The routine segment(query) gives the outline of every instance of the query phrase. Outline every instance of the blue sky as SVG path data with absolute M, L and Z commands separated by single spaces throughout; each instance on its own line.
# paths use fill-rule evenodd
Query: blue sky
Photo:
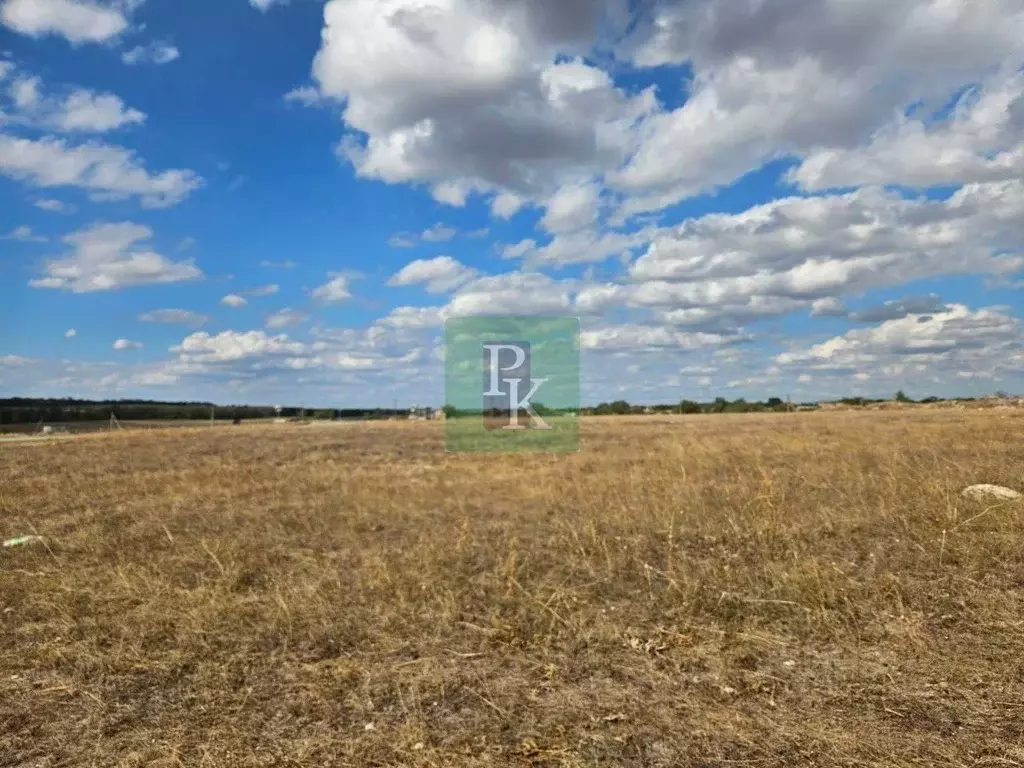
M 1024 10 L 1013 0 L 977 4 L 961 0 L 811 0 L 803 5 L 762 0 L 565 0 L 277 0 L 0 0 L 0 394 L 9 395 L 124 397 L 355 406 L 442 401 L 442 328 L 446 317 L 487 313 L 569 314 L 581 317 L 585 399 L 648 402 L 725 397 L 817 399 L 907 391 L 915 396 L 1024 391 L 1021 289 L 1024 285 Z

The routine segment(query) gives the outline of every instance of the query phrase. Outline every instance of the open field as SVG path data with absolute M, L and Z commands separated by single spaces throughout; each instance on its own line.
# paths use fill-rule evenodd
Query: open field
M 124 420 L 114 429 L 127 430 L 177 429 L 182 428 L 199 428 L 233 426 L 231 420 L 202 420 L 165 419 L 161 420 Z M 67 431 L 74 434 L 88 434 L 111 431 L 110 420 L 92 421 L 44 422 L 48 426 Z M 38 429 L 38 425 L 30 423 L 0 425 L 0 439 L 4 434 L 17 435 L 34 434 Z M 259 420 L 253 419 L 246 422 L 250 424 L 270 424 L 272 420 Z
M 928 411 L 585 419 L 582 453 L 556 456 L 444 454 L 442 424 L 383 422 L 320 431 L 286 425 L 122 433 L 0 449 L 0 539 L 38 532 L 46 543 L 0 550 L 0 766 L 869 766 L 1015 766 L 1024 757 L 1024 502 L 987 503 L 959 498 L 963 486 L 986 481 L 1024 490 L 1024 411 Z

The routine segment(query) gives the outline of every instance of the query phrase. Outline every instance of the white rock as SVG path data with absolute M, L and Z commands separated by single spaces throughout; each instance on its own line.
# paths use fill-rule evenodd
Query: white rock
M 961 493 L 965 497 L 978 499 L 991 498 L 1006 500 L 1012 500 L 1022 498 L 1022 494 L 1009 488 L 988 484 L 979 484 L 967 488 Z

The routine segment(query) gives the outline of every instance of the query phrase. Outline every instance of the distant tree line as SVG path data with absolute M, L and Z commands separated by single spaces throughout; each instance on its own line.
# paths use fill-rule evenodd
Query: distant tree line
M 806 410 L 818 408 L 821 404 L 817 402 L 790 403 L 778 397 L 771 397 L 764 401 L 748 401 L 742 398 L 731 401 L 723 397 L 718 397 L 709 402 L 699 402 L 685 399 L 675 404 L 642 405 L 632 404 L 624 400 L 609 402 L 603 402 L 593 407 L 582 407 L 579 412 L 585 415 L 633 415 L 650 413 L 657 414 L 679 413 L 684 414 L 746 413 L 755 412 L 784 412 L 792 410 Z M 916 401 L 900 390 L 890 399 L 874 399 L 862 397 L 848 397 L 833 401 L 839 404 L 855 407 L 894 401 L 904 403 L 916 403 L 927 404 L 947 401 L 946 399 L 932 396 Z M 972 397 L 959 397 L 957 401 L 971 402 L 977 399 Z M 996 397 L 1007 397 L 1005 393 L 999 392 Z
M 225 405 L 197 401 L 175 402 L 129 399 L 95 401 L 70 398 L 0 398 L 0 424 L 87 422 L 108 420 L 112 414 L 120 421 L 145 420 L 226 420 L 269 419 L 277 417 L 288 419 L 303 417 L 309 419 L 382 419 L 408 415 L 408 411 L 389 409 L 339 409 L 284 407 L 278 412 L 273 406 Z
M 696 414 L 765 412 L 794 410 L 798 407 L 816 407 L 816 403 L 790 404 L 777 397 L 769 398 L 765 401 L 748 401 L 742 398 L 732 401 L 722 397 L 709 402 L 699 402 L 686 399 L 674 404 L 645 405 L 631 404 L 623 399 L 610 402 L 603 402 L 593 407 L 581 408 L 583 415 L 625 415 L 650 413 L 657 414 Z
M 177 402 L 131 399 L 107 400 L 98 401 L 69 398 L 15 398 L 0 399 L 0 425 L 9 424 L 79 422 L 108 420 L 112 414 L 119 420 L 232 420 L 284 418 L 366 420 L 377 420 L 408 417 L 409 410 L 378 408 L 348 409 L 283 407 L 278 411 L 274 406 L 220 405 L 208 402 L 186 401 Z M 742 398 L 731 401 L 723 397 L 718 397 L 708 403 L 685 399 L 675 404 L 642 405 L 620 400 L 579 408 L 578 414 L 590 415 L 671 414 L 701 414 L 771 412 L 817 408 L 819 403 L 791 404 L 776 396 L 763 401 L 748 401 Z M 849 397 L 834 401 L 839 404 L 855 407 L 887 402 L 887 399 Z M 898 402 L 927 404 L 945 401 L 935 396 L 916 401 L 900 390 L 891 398 Z M 578 409 L 552 408 L 538 402 L 532 406 L 540 416 L 571 413 Z M 484 410 L 464 411 L 447 404 L 443 409 L 447 417 L 480 416 Z M 960 401 L 972 401 L 978 398 L 955 398 Z M 1006 397 L 1001 391 L 995 397 Z M 503 414 L 496 412 L 488 415 L 498 416 Z

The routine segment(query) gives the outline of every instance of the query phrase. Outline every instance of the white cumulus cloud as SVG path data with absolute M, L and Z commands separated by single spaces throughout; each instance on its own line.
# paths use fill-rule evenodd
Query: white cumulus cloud
M 308 319 L 308 314 L 300 310 L 285 308 L 268 316 L 265 322 L 265 326 L 269 329 L 276 330 L 287 328 L 299 325 Z
M 476 277 L 477 271 L 464 265 L 450 256 L 440 256 L 432 259 L 422 259 L 411 262 L 389 279 L 388 284 L 392 286 L 407 286 L 417 284 L 425 284 L 427 291 L 431 293 L 444 293 L 455 289 Z
M 126 106 L 118 96 L 108 93 L 100 93 L 80 87 L 65 89 L 59 94 L 48 94 L 44 92 L 42 80 L 37 76 L 21 73 L 6 90 L 11 102 L 7 107 L 7 117 L 12 124 L 29 126 L 63 132 L 84 132 L 101 133 L 132 125 L 142 124 L 147 117 L 143 112 Z
M 13 31 L 32 37 L 40 37 L 53 34 L 63 37 L 73 44 L 108 42 L 127 29 L 129 23 L 120 5 L 113 3 L 100 3 L 93 0 L 6 0 L 0 7 L 0 23 Z
M 333 275 L 328 282 L 318 287 L 311 293 L 314 300 L 325 303 L 334 303 L 348 300 L 351 296 L 349 281 L 345 275 Z
M 208 316 L 190 311 L 179 309 L 157 309 L 140 314 L 138 319 L 143 322 L 178 325 L 197 327 L 201 326 L 209 320 Z
M 167 42 L 155 41 L 147 45 L 134 47 L 122 54 L 122 61 L 128 65 L 146 64 L 163 65 L 177 60 L 180 56 L 180 52 L 178 48 Z
M 0 134 L 0 174 L 43 188 L 62 187 L 77 187 L 106 199 L 121 199 L 137 196 L 145 207 L 158 208 L 177 204 L 203 184 L 203 179 L 191 170 L 169 170 L 151 175 L 133 152 L 124 148 L 98 142 L 74 144 L 52 137 L 29 139 Z
M 145 243 L 152 238 L 153 232 L 148 227 L 128 222 L 95 224 L 64 237 L 62 241 L 71 247 L 71 253 L 65 257 L 48 260 L 43 276 L 30 281 L 30 285 L 37 288 L 59 289 L 79 293 L 114 290 L 127 287 L 185 281 L 201 278 L 204 273 L 190 261 L 174 261 L 151 250 Z
M 245 298 L 236 294 L 229 294 L 221 298 L 220 303 L 225 306 L 233 308 L 238 308 L 245 307 L 248 303 Z

